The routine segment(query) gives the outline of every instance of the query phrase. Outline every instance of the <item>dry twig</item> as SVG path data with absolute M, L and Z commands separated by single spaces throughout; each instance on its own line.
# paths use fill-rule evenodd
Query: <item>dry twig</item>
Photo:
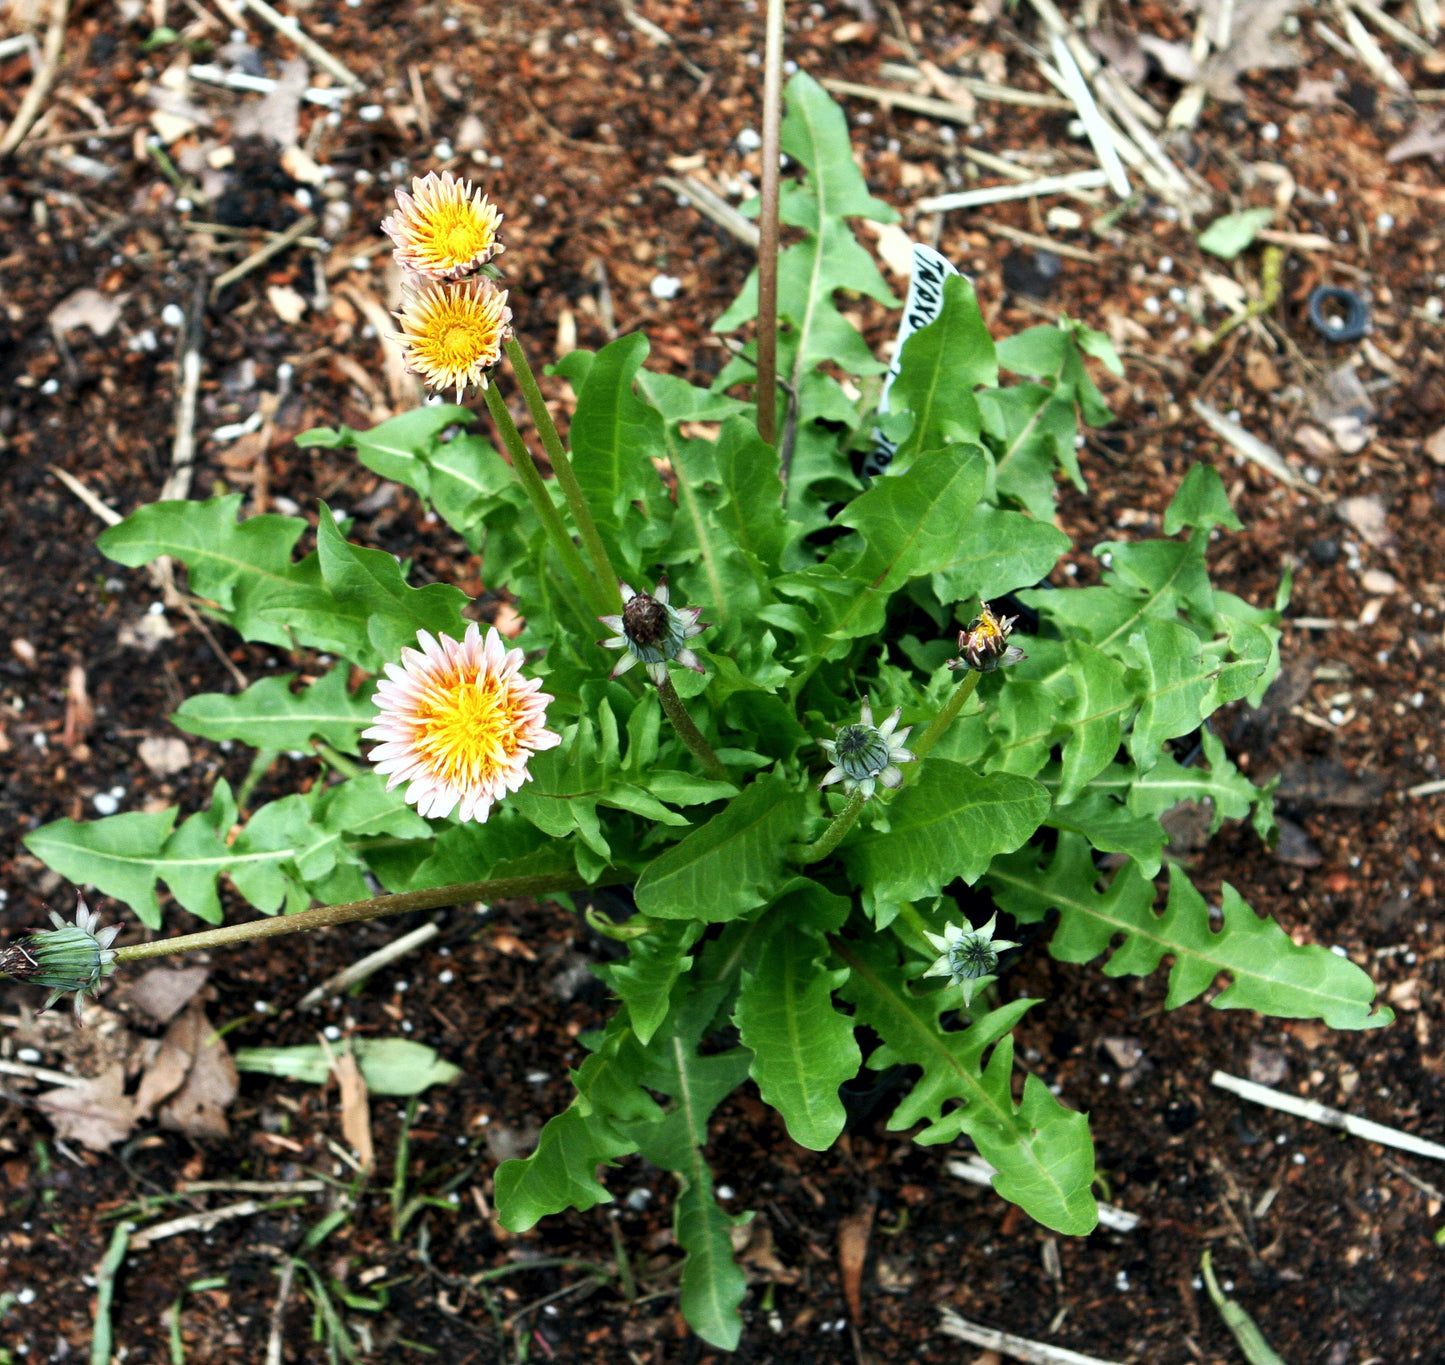
M 303 31 L 296 20 L 282 15 L 265 0 L 245 0 L 249 8 L 289 40 L 315 64 L 321 67 L 357 93 L 365 91 L 365 84 L 328 51 Z
M 1294 1096 L 1216 1070 L 1211 1077 L 1211 1084 L 1258 1104 L 1366 1139 L 1419 1155 L 1445 1161 L 1445 1147 L 1409 1133 L 1350 1115 L 1315 1101 Z
M 1059 193 L 1070 190 L 1104 188 L 1108 183 L 1108 177 L 1103 170 L 1085 170 L 1066 174 L 1040 177 L 1009 185 L 1002 185 L 936 196 L 919 201 L 915 207 L 920 213 L 941 212 L 954 209 L 975 207 L 1004 201 Z
M 946 1334 L 974 1345 L 997 1352 L 1030 1365 L 1114 1365 L 1107 1361 L 1046 1343 L 1038 1342 L 975 1324 L 963 1318 L 948 1307 L 943 1307 L 940 1329 Z
M 218 298 L 224 289 L 237 282 L 309 234 L 319 221 L 314 214 L 307 214 L 284 232 L 269 241 L 231 269 L 216 277 L 210 288 L 210 296 L 212 303 Z
M 50 24 L 47 30 L 40 63 L 14 117 L 0 142 L 0 157 L 6 156 L 16 149 L 36 120 L 59 67 L 63 52 L 64 36 L 69 14 L 69 0 L 53 0 Z

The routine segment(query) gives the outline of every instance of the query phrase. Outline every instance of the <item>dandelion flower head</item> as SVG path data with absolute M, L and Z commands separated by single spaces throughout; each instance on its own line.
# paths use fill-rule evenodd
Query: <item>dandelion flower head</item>
M 467 386 L 486 388 L 486 371 L 499 361 L 504 340 L 511 336 L 511 311 L 507 304 L 507 293 L 484 278 L 456 284 L 428 283 L 406 293 L 398 319 L 402 329 L 389 338 L 403 345 L 407 367 L 422 378 L 428 387 L 439 392 L 455 388 L 459 403 Z
M 432 173 L 412 181 L 412 195 L 397 189 L 398 210 L 383 221 L 382 229 L 395 243 L 394 257 L 405 270 L 436 279 L 449 280 L 468 277 L 504 249 L 497 236 L 502 219 L 496 208 L 466 180 L 454 179 L 449 172 Z
M 610 676 L 615 678 L 641 662 L 655 685 L 662 686 L 668 679 L 667 662 L 672 661 L 700 673 L 705 672 L 700 659 L 685 643 L 707 629 L 708 623 L 700 622 L 701 608 L 671 606 L 669 586 L 663 578 L 651 594 L 637 591 L 625 582 L 618 583 L 624 606 L 622 613 L 600 616 L 599 620 L 616 634 L 599 642 L 602 647 L 625 651 Z
M 388 777 L 387 790 L 409 782 L 405 799 L 427 818 L 446 818 L 456 809 L 460 820 L 486 821 L 493 806 L 530 779 L 528 764 L 532 754 L 558 746 L 561 737 L 545 728 L 546 707 L 554 698 L 540 691 L 540 680 L 523 678 L 519 672 L 524 656 L 520 649 L 507 650 L 495 627 L 483 634 L 473 623 L 462 640 L 420 632 L 419 650 L 403 649 L 400 664 L 388 664 L 375 696 L 379 716 L 363 737 L 383 741 L 369 754 L 378 772 Z
M 916 756 L 904 746 L 912 726 L 896 731 L 902 708 L 897 708 L 876 728 L 871 707 L 866 701 L 861 706 L 860 722 L 840 727 L 834 740 L 822 741 L 819 746 L 833 764 L 820 782 L 820 788 L 841 781 L 846 792 L 862 791 L 865 798 L 872 798 L 878 782 L 889 788 L 897 788 L 904 778 L 898 764 L 913 761 Z

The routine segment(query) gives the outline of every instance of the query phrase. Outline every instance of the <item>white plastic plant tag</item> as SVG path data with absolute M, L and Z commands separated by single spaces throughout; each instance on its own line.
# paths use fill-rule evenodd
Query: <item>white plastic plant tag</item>
M 932 247 L 913 242 L 911 276 L 891 364 L 885 378 L 877 409 L 880 415 L 889 412 L 889 390 L 900 369 L 904 344 L 914 332 L 934 321 L 941 311 L 945 278 L 960 273 L 953 264 Z M 874 450 L 865 458 L 861 472 L 865 482 L 884 472 L 893 460 L 898 446 L 879 429 L 874 428 Z

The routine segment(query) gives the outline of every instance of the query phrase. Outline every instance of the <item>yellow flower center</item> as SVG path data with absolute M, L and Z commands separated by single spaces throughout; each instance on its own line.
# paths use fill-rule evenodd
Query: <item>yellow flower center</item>
M 437 259 L 448 264 L 464 264 L 487 252 L 493 243 L 493 233 L 490 226 L 477 213 L 470 203 L 450 203 L 436 208 L 429 227 L 430 242 L 425 244 Z
M 466 372 L 480 359 L 492 360 L 498 341 L 498 328 L 495 321 L 475 305 L 461 306 L 452 305 L 439 308 L 422 335 L 415 338 L 414 345 L 419 354 L 444 370 L 456 373 Z
M 479 683 L 477 672 L 455 673 L 433 680 L 418 707 L 414 744 L 434 772 L 448 781 L 465 785 L 487 776 L 518 750 L 518 709 L 509 684 L 492 676 Z

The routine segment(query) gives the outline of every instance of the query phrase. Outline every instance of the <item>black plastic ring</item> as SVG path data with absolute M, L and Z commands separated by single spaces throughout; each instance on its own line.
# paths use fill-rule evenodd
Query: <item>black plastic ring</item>
M 1358 293 L 1345 287 L 1322 285 L 1313 289 L 1308 302 L 1308 320 L 1326 340 L 1337 343 L 1353 343 L 1366 336 L 1370 328 L 1370 315 L 1368 305 Z M 1344 315 L 1334 312 L 1326 314 L 1325 309 L 1329 304 L 1340 310 Z

